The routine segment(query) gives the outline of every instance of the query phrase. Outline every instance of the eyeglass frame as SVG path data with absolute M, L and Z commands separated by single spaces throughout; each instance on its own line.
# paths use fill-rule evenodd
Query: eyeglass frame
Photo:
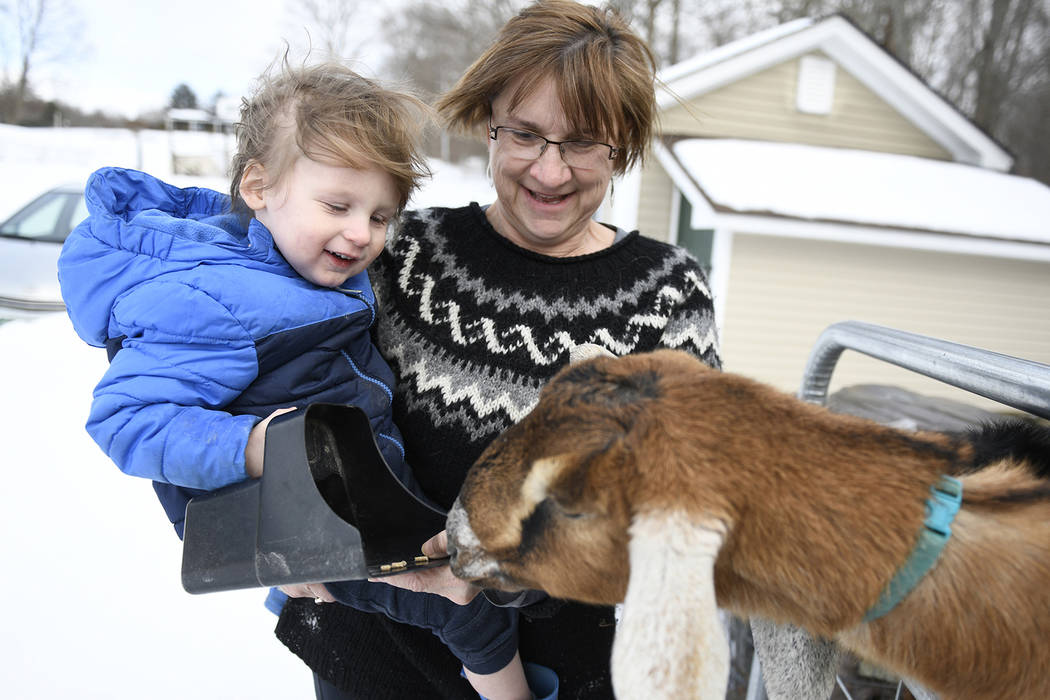
M 575 143 L 587 143 L 604 146 L 610 150 L 608 160 L 612 161 L 618 156 L 620 148 L 607 143 L 586 139 L 572 139 L 560 141 L 554 141 L 526 129 L 502 125 L 493 126 L 490 118 L 488 125 L 488 131 L 490 139 L 499 143 L 497 137 L 500 129 L 529 134 L 544 141 L 539 152 L 532 160 L 537 160 L 543 156 L 549 144 L 559 146 L 558 153 L 568 167 L 581 167 L 569 165 L 564 159 L 565 151 L 561 148 L 564 144 Z

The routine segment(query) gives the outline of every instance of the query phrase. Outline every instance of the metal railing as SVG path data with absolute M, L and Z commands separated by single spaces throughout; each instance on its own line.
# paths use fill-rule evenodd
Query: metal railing
M 965 345 L 858 321 L 846 321 L 829 326 L 819 337 L 809 356 L 798 397 L 807 402 L 825 404 L 832 372 L 843 351 L 849 349 L 918 373 L 1043 418 L 1050 419 L 1050 366 Z

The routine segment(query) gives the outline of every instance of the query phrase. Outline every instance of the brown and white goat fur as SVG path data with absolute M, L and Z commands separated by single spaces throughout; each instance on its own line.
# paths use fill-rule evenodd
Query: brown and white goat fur
M 903 432 L 855 417 L 837 415 L 740 376 L 717 372 L 682 352 L 659 351 L 616 359 L 602 358 L 567 367 L 548 384 L 531 414 L 497 438 L 472 468 L 447 521 L 453 572 L 482 585 L 506 590 L 543 589 L 553 596 L 598 604 L 625 603 L 611 658 L 614 687 L 619 698 L 724 698 L 729 654 L 715 608 L 800 626 L 947 698 L 1043 700 L 1050 696 L 1050 440 L 1043 430 L 1025 422 L 983 429 L 966 436 Z M 964 485 L 963 505 L 952 525 L 953 534 L 935 566 L 889 614 L 868 624 L 862 620 L 916 544 L 931 487 L 943 473 L 957 476 Z

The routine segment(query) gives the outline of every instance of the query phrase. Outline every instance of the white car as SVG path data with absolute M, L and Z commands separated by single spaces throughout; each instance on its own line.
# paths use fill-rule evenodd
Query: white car
M 64 241 L 75 226 L 87 216 L 83 193 L 84 184 L 70 184 L 54 188 L 41 194 L 0 224 L 0 319 L 21 318 L 35 316 L 41 313 L 64 311 L 57 275 L 57 260 Z

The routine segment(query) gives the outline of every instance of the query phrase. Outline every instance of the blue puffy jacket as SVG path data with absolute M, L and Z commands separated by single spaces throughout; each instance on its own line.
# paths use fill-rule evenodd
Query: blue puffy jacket
M 155 480 L 167 513 L 180 534 L 185 505 L 190 496 L 245 480 L 244 450 L 252 426 L 278 408 L 324 402 L 357 404 L 367 412 L 384 456 L 398 475 L 409 481 L 399 434 L 390 417 L 392 373 L 370 340 L 375 300 L 364 271 L 336 289 L 318 287 L 301 278 L 277 251 L 265 226 L 228 213 L 229 197 L 211 190 L 196 188 L 179 189 L 138 171 L 107 168 L 92 174 L 85 195 L 90 216 L 67 238 L 58 263 L 63 298 L 76 331 L 89 345 L 110 347 L 112 362 L 96 389 L 86 429 L 123 472 Z
M 90 216 L 71 233 L 60 254 L 58 269 L 63 298 L 76 331 L 88 344 L 109 349 L 111 364 L 95 390 L 87 431 L 124 473 L 150 478 L 177 533 L 182 536 L 185 507 L 191 497 L 246 479 L 244 451 L 251 428 L 277 408 L 323 402 L 355 404 L 367 411 L 382 454 L 403 483 L 422 496 L 405 462 L 401 437 L 391 418 L 393 374 L 370 340 L 375 300 L 365 271 L 351 278 L 338 289 L 321 288 L 301 278 L 276 250 L 270 233 L 261 223 L 228 213 L 229 197 L 207 189 L 174 187 L 138 171 L 107 167 L 90 176 L 85 195 Z M 469 669 L 486 674 L 506 666 L 517 649 L 517 616 L 515 610 L 492 607 L 480 595 L 469 606 L 457 606 L 442 598 L 362 580 L 328 585 L 339 602 L 429 629 L 439 636 Z M 285 601 L 281 593 L 267 602 L 271 610 Z

